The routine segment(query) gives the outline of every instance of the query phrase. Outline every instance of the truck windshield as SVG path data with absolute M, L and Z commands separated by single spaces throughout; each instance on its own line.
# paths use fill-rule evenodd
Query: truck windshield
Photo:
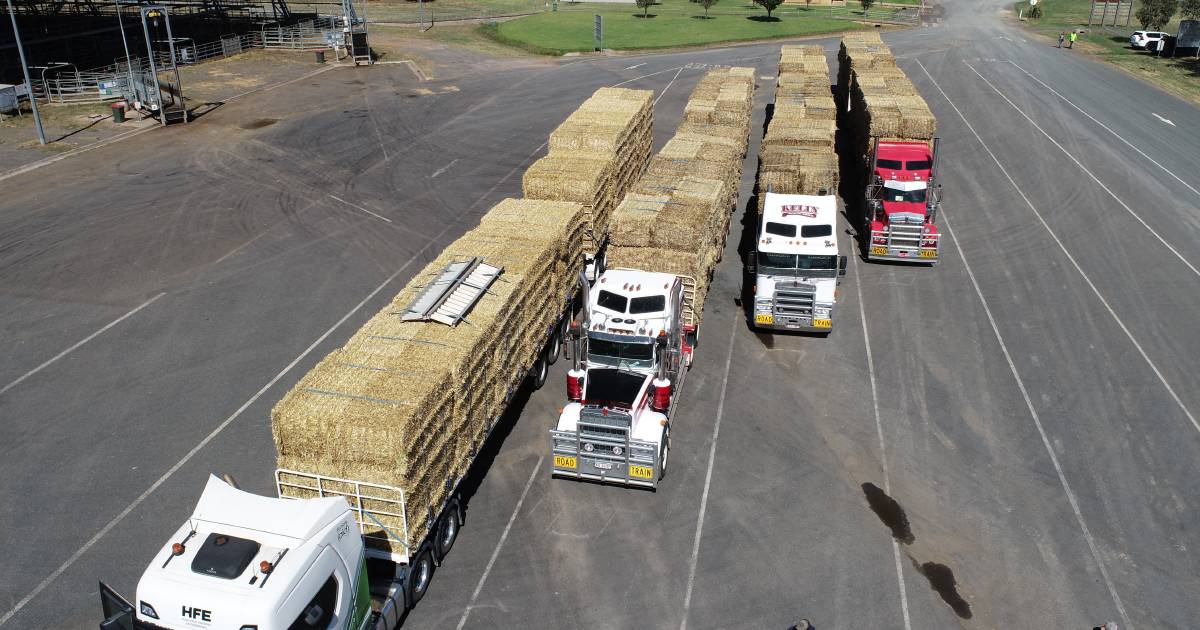
M 759 252 L 759 265 L 761 274 L 818 277 L 836 277 L 838 261 L 837 256 L 780 254 Z
M 652 343 L 627 342 L 620 342 L 594 338 L 589 338 L 588 343 L 588 358 L 593 361 L 622 368 L 650 367 L 653 363 L 654 350 Z
M 922 188 L 917 190 L 910 191 L 906 191 L 890 188 L 884 188 L 883 196 L 885 201 L 894 202 L 905 202 L 924 203 L 926 200 L 926 189 Z

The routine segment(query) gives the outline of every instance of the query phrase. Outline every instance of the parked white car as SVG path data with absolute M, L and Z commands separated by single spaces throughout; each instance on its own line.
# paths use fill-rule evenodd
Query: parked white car
M 1156 47 L 1158 42 L 1168 35 L 1166 32 L 1145 31 L 1135 31 L 1130 37 L 1129 42 L 1131 47 L 1137 49 L 1152 49 Z

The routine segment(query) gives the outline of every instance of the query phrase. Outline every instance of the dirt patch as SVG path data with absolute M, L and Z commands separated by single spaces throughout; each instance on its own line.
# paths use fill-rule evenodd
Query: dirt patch
M 251 130 L 254 129 L 260 129 L 275 124 L 279 120 L 274 118 L 264 118 L 246 122 L 239 125 L 243 129 Z
M 297 78 L 322 67 L 315 60 L 314 51 L 253 50 L 235 56 L 180 68 L 180 73 L 185 97 L 190 108 L 205 103 L 220 102 L 253 89 L 279 83 Z

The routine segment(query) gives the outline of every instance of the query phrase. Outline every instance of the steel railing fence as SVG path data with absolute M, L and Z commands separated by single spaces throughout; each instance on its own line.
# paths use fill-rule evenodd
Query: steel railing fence
M 318 16 L 317 18 L 286 26 L 265 26 L 259 31 L 226 35 L 215 41 L 200 43 L 177 41 L 175 48 L 175 65 L 193 65 L 210 59 L 230 57 L 255 48 L 304 49 L 328 48 L 330 41 L 341 41 L 343 19 L 337 16 Z M 133 57 L 128 65 L 123 58 L 114 64 L 33 81 L 35 97 L 46 102 L 59 104 L 101 102 L 120 99 L 144 101 L 150 80 L 149 63 L 147 58 Z M 170 51 L 156 51 L 154 55 L 155 64 L 161 70 L 171 64 Z M 134 76 L 132 90 L 130 86 L 130 75 Z

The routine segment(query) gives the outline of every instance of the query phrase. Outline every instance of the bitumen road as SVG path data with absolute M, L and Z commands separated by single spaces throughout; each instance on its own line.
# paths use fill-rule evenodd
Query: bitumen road
M 739 304 L 757 145 L 777 69 L 779 43 L 580 60 L 480 60 L 420 82 L 404 64 L 337 70 L 221 106 L 192 124 L 152 132 L 6 180 L 0 206 L 0 489 L 0 628 L 91 628 L 99 621 L 97 579 L 132 596 L 139 573 L 193 505 L 208 473 L 232 473 L 248 491 L 273 493 L 269 409 L 299 377 L 387 302 L 419 268 L 498 200 L 520 194 L 520 176 L 554 127 L 595 88 L 615 84 L 655 90 L 654 137 L 660 147 L 681 119 L 684 100 L 707 64 L 757 67 L 755 125 L 732 233 L 707 303 L 698 353 L 675 424 L 670 472 L 656 493 L 550 479 L 547 435 L 564 397 L 562 360 L 545 388 L 524 397 L 471 472 L 465 528 L 404 628 L 783 628 L 805 616 L 819 628 L 1086 628 L 1113 620 L 1123 628 L 1188 628 L 1200 614 L 1194 479 L 1200 474 L 1197 306 L 1200 302 L 1200 111 L 1135 79 L 1019 30 L 996 2 L 947 3 L 940 23 L 884 35 L 937 116 L 941 139 L 942 259 L 932 268 L 850 262 L 829 338 L 754 333 Z M 843 222 L 843 246 L 853 255 L 850 221 Z M 824 40 L 834 68 L 836 40 Z

